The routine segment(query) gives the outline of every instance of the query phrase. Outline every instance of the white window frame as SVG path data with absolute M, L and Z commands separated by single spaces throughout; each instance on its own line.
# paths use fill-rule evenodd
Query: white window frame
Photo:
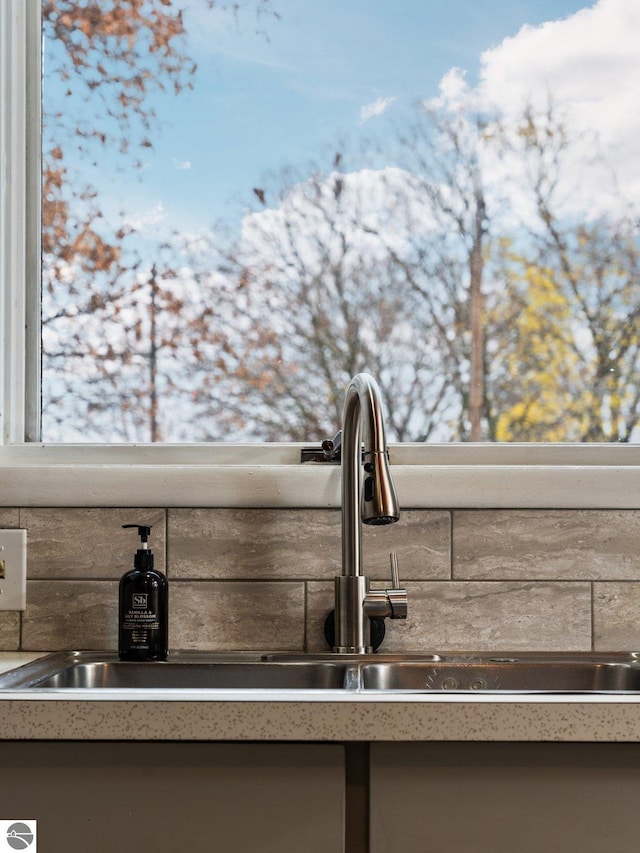
M 84 445 L 49 445 L 28 440 L 37 434 L 39 413 L 40 145 L 40 73 L 41 37 L 39 0 L 0 0 L 0 307 L 0 506 L 89 506 L 336 507 L 340 506 L 340 473 L 338 465 L 299 464 L 300 444 Z M 640 508 L 640 445 L 461 444 L 433 445 L 404 444 L 390 446 L 390 456 L 402 508 Z

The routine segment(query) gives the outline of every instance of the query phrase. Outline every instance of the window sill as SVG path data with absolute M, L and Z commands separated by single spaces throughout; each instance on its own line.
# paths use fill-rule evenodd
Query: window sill
M 300 444 L 248 445 L 166 445 L 78 446 L 27 444 L 0 448 L 0 506 L 105 506 L 335 508 L 340 507 L 340 470 L 338 464 L 298 464 Z M 393 474 L 402 508 L 640 508 L 640 446 L 551 445 L 398 445 L 390 448 Z

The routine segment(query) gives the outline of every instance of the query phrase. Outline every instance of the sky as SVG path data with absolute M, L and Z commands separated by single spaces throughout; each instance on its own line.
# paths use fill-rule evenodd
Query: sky
M 531 85 L 544 92 L 548 88 L 580 103 L 586 120 L 602 121 L 604 137 L 626 157 L 635 154 L 637 109 L 634 104 L 640 84 L 640 3 L 636 0 L 601 0 L 597 5 L 576 0 L 464 0 L 270 0 L 279 17 L 264 16 L 257 20 L 251 7 L 242 9 L 238 17 L 206 9 L 201 0 L 185 0 L 185 22 L 189 37 L 189 53 L 198 64 L 194 91 L 155 99 L 160 122 L 141 174 L 124 181 L 117 169 L 117 154 L 102 156 L 97 170 L 85 172 L 110 200 L 107 207 L 114 216 L 122 210 L 136 227 L 194 232 L 211 225 L 221 217 L 237 215 L 252 197 L 250 190 L 285 165 L 302 165 L 322 157 L 340 142 L 395 125 L 417 100 L 437 97 L 443 81 L 458 79 L 479 90 L 485 102 L 513 110 Z M 54 107 L 58 89 L 53 81 L 44 89 L 47 106 Z M 629 132 L 623 139 L 617 134 L 622 123 Z M 604 106 L 601 97 L 603 87 L 611 94 Z

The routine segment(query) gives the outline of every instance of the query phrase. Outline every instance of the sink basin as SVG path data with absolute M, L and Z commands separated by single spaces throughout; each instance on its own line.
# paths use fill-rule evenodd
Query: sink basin
M 224 689 L 277 690 L 342 689 L 344 681 L 344 666 L 337 662 L 266 662 L 239 658 L 229 659 L 185 653 L 172 655 L 167 662 L 150 663 L 122 662 L 113 654 L 70 653 L 52 655 L 0 676 L 0 689 L 77 690 L 121 689 L 128 690 L 152 689 L 159 690 L 219 690 Z
M 42 688 L 114 689 L 187 689 L 191 690 L 232 689 L 338 689 L 343 687 L 342 667 L 327 664 L 307 665 L 249 663 L 170 663 L 156 667 L 141 663 L 97 662 L 72 665 L 43 679 L 35 686 Z
M 633 691 L 640 689 L 640 667 L 636 661 L 560 660 L 533 660 L 519 659 L 505 660 L 477 659 L 469 661 L 445 661 L 438 663 L 417 663 L 413 662 L 368 664 L 362 667 L 362 688 L 366 690 L 444 691 L 609 692 Z
M 149 690 L 161 691 L 270 690 L 340 690 L 363 693 L 496 692 L 557 693 L 640 692 L 640 655 L 633 653 L 605 653 L 425 654 L 352 656 L 285 654 L 274 654 L 261 657 L 257 654 L 186 652 L 171 653 L 167 662 L 153 663 L 120 662 L 115 653 L 68 652 L 49 655 L 0 676 L 0 690 L 85 691 L 118 690 L 128 691 Z

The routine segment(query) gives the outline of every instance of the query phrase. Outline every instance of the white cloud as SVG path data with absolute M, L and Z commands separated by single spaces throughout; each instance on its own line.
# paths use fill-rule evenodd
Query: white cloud
M 302 261 L 308 273 L 321 276 L 335 264 L 342 264 L 344 268 L 358 270 L 368 263 L 373 268 L 385 262 L 391 247 L 399 256 L 405 252 L 407 243 L 421 229 L 427 233 L 435 226 L 423 193 L 412 174 L 396 167 L 388 167 L 381 170 L 364 169 L 349 173 L 332 173 L 318 183 L 313 179 L 290 187 L 276 208 L 263 209 L 245 215 L 242 225 L 242 255 L 244 263 L 257 268 L 268 268 L 274 277 L 278 266 L 282 280 L 294 274 Z M 342 188 L 336 196 L 336 185 Z M 274 246 L 279 247 L 274 258 Z
M 475 98 L 475 94 L 469 87 L 465 79 L 466 72 L 462 69 L 455 67 L 447 72 L 440 81 L 439 88 L 439 95 L 425 102 L 425 106 L 433 108 L 447 107 L 451 109 L 464 108 Z
M 622 97 L 628 101 L 631 93 L 636 94 L 640 72 L 640 4 L 635 0 L 600 0 L 596 4 L 562 20 L 548 22 L 538 27 L 524 26 L 516 36 L 504 40 L 499 46 L 482 54 L 481 91 L 497 105 L 506 110 L 517 108 L 524 94 L 542 102 L 550 92 L 561 101 L 572 101 L 581 111 Z
M 363 106 L 360 111 L 360 123 L 364 123 L 373 117 L 378 116 L 384 113 L 396 99 L 394 95 L 387 98 L 379 97 L 374 101 Z
M 125 216 L 124 225 L 137 231 L 142 231 L 161 222 L 166 221 L 167 215 L 162 202 L 158 201 L 149 209 Z
M 192 165 L 190 161 L 186 160 L 182 161 L 174 157 L 173 162 L 176 170 L 181 171 L 190 170 Z
M 574 153 L 575 206 L 584 206 L 589 195 L 596 214 L 629 200 L 640 203 L 640 172 L 637 165 L 637 141 L 640 136 L 640 111 L 637 104 L 640 87 L 640 2 L 636 0 L 600 0 L 571 16 L 535 27 L 527 25 L 516 34 L 482 55 L 479 85 L 473 92 L 464 89 L 463 77 L 454 69 L 443 80 L 440 96 L 454 106 L 463 97 L 476 96 L 478 105 L 497 111 L 507 119 L 520 117 L 526 104 L 542 111 L 551 103 L 561 110 L 571 128 L 582 141 Z M 596 164 L 596 154 L 603 158 Z

